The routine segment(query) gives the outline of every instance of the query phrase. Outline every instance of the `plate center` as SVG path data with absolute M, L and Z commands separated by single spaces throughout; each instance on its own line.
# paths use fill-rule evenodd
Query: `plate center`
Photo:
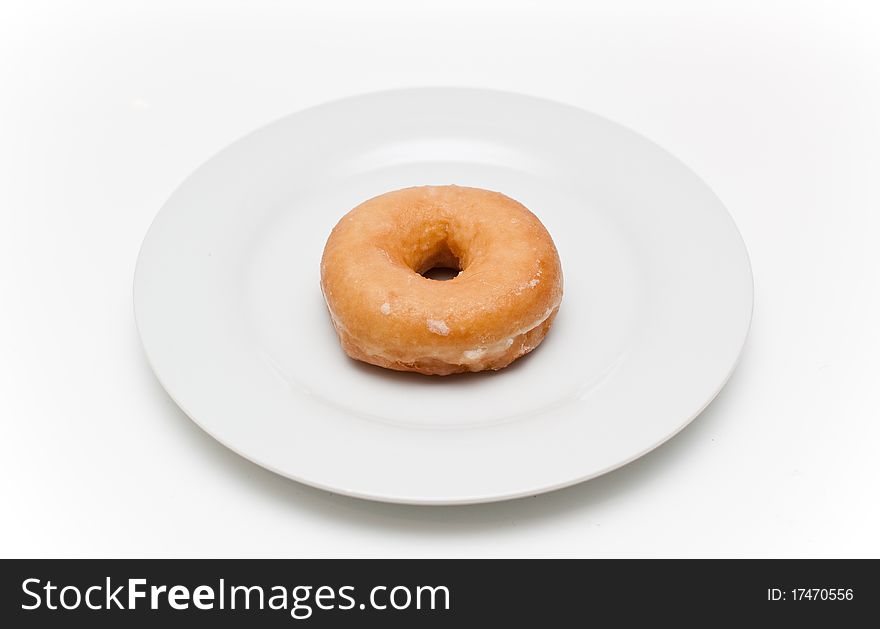
M 254 241 L 251 268 L 242 302 L 250 305 L 250 326 L 267 364 L 291 389 L 292 396 L 305 394 L 365 419 L 423 428 L 450 428 L 475 427 L 537 416 L 543 412 L 586 398 L 624 360 L 643 298 L 642 274 L 636 257 L 603 209 L 586 204 L 574 194 L 567 194 L 552 182 L 527 172 L 485 164 L 444 162 L 411 166 L 403 165 L 359 173 L 312 193 L 295 192 L 278 204 Z M 451 183 L 497 190 L 519 200 L 537 214 L 554 238 L 562 260 L 565 286 L 564 299 L 558 315 L 544 342 L 534 351 L 501 371 L 439 377 L 391 371 L 349 359 L 340 348 L 319 288 L 319 263 L 325 240 L 336 221 L 358 203 L 383 192 L 414 185 Z M 430 269 L 432 279 L 449 279 L 457 270 Z M 579 230 L 561 229 L 573 214 L 579 217 Z M 305 243 L 302 234 L 316 234 Z

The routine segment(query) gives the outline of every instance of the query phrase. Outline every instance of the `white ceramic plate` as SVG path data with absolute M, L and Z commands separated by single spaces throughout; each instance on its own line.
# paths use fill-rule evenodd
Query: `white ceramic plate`
M 574 484 L 618 467 L 657 447 L 689 423 L 716 396 L 735 366 L 749 329 L 754 294 L 748 257 L 734 222 L 708 187 L 682 163 L 646 139 L 612 122 L 572 107 L 530 97 L 484 90 L 432 88 L 375 93 L 334 102 L 286 117 L 245 137 L 206 163 L 181 185 L 154 220 L 141 250 L 134 285 L 135 316 L 148 359 L 164 387 L 186 413 L 217 440 L 248 459 L 292 479 L 338 493 L 384 501 L 437 504 L 483 502 L 530 495 Z M 373 195 L 412 185 L 450 183 L 499 190 L 523 203 L 537 214 L 557 242 L 565 275 L 565 298 L 552 330 L 538 350 L 501 372 L 439 378 L 392 372 L 350 361 L 340 349 L 318 287 L 319 261 L 328 232 L 346 211 Z

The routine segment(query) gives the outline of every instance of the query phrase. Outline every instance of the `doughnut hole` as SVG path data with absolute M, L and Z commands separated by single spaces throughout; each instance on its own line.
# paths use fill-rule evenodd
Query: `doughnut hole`
M 460 259 L 452 250 L 447 239 L 437 243 L 433 250 L 421 262 L 414 270 L 421 276 L 431 280 L 442 281 L 454 279 L 463 270 Z
M 445 281 L 453 279 L 460 273 L 460 269 L 446 266 L 435 266 L 419 274 L 428 279 L 438 281 Z
M 455 279 L 467 266 L 467 260 L 462 246 L 456 241 L 454 228 L 447 222 L 443 220 L 435 221 L 415 239 L 418 244 L 406 262 L 411 269 L 426 279 L 440 281 Z

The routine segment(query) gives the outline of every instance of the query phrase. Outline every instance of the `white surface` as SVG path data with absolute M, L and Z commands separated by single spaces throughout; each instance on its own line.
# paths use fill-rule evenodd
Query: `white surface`
M 314 14 L 296 14 L 292 3 L 171 5 L 92 3 L 87 7 L 6 2 L 0 10 L 0 366 L 0 555 L 391 556 L 773 556 L 880 555 L 878 420 L 880 219 L 877 174 L 880 170 L 880 19 L 869 3 L 734 3 L 709 10 L 703 2 L 617 3 L 582 9 L 511 3 L 478 9 L 446 1 L 431 9 L 329 6 Z M 137 247 L 157 210 L 186 175 L 222 147 L 255 127 L 304 107 L 353 93 L 419 84 L 457 84 L 513 90 L 567 102 L 615 119 L 661 144 L 700 174 L 730 210 L 748 243 L 756 281 L 756 315 L 741 363 L 725 390 L 699 419 L 667 444 L 635 463 L 588 483 L 535 498 L 491 505 L 445 508 L 391 506 L 335 496 L 285 480 L 229 452 L 186 419 L 158 386 L 142 356 L 132 318 L 131 283 Z
M 491 90 L 424 88 L 378 92 L 339 100 L 288 116 L 241 139 L 199 168 L 174 193 L 151 226 L 139 255 L 134 282 L 134 313 L 149 363 L 168 393 L 195 422 L 222 443 L 252 461 L 297 481 L 346 495 L 413 504 L 465 504 L 528 496 L 590 479 L 639 457 L 674 435 L 713 399 L 729 376 L 743 347 L 752 313 L 753 285 L 746 248 L 729 214 L 697 175 L 658 146 L 603 118 L 550 101 Z M 343 214 L 366 199 L 411 185 L 453 183 L 503 191 L 535 210 L 555 238 L 565 272 L 565 302 L 541 348 L 501 373 L 437 378 L 372 369 L 348 359 L 341 350 L 317 282 L 325 238 Z M 442 335 L 450 332 L 443 320 L 427 319 Z

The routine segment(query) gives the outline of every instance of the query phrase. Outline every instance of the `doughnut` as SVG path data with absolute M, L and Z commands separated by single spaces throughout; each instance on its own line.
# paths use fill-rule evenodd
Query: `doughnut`
M 324 248 L 320 270 L 321 289 L 342 348 L 351 358 L 389 369 L 435 375 L 502 369 L 537 347 L 547 334 L 562 301 L 563 281 L 560 260 L 552 238 L 538 218 L 522 204 L 500 193 L 477 188 L 448 185 L 413 187 L 389 192 L 365 201 L 346 214 L 333 229 Z M 454 278 L 444 281 L 427 278 L 421 274 L 442 266 L 459 272 Z

